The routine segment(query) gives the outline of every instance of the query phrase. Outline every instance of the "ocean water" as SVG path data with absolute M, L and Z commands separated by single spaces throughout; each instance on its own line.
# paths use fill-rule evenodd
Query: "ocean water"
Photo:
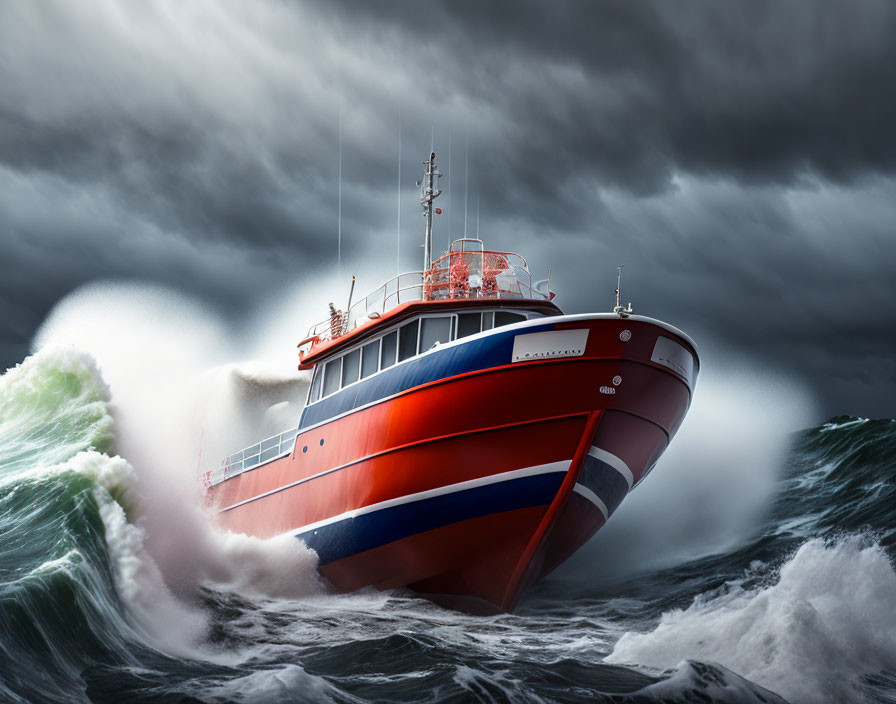
M 896 421 L 838 417 L 819 427 L 781 434 L 776 452 L 745 452 L 770 437 L 771 427 L 751 425 L 727 393 L 705 389 L 709 405 L 696 413 L 648 481 L 634 492 L 603 532 L 559 571 L 536 586 L 514 614 L 483 618 L 449 612 L 403 591 L 332 595 L 315 573 L 316 556 L 297 541 L 263 541 L 215 532 L 203 512 L 194 476 L 203 461 L 179 446 L 168 417 L 177 415 L 174 390 L 152 378 L 118 392 L 116 365 L 73 347 L 49 344 L 0 378 L 0 702 L 466 702 L 896 702 L 896 573 L 892 567 L 896 518 Z M 265 405 L 296 381 L 231 370 L 212 385 L 230 387 L 229 404 L 214 402 L 221 414 L 275 425 L 296 409 Z M 169 399 L 167 414 L 133 406 L 132 400 L 153 390 Z M 200 436 L 203 428 L 188 425 L 183 435 Z M 700 430 L 711 415 L 713 438 Z

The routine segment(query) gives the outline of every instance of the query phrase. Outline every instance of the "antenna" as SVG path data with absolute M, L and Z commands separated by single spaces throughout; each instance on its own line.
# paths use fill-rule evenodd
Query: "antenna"
M 450 250 L 452 239 L 452 226 L 452 213 L 450 188 L 451 154 L 451 130 L 449 127 L 448 140 L 448 168 L 446 174 L 446 187 L 448 198 L 448 252 Z
M 351 309 L 354 290 L 355 289 L 356 277 L 353 275 L 349 294 L 347 307 L 342 320 L 342 334 L 344 334 L 348 331 L 348 327 L 350 320 Z
M 477 200 L 476 223 L 476 238 L 478 239 L 480 236 L 479 232 L 480 218 L 480 195 L 477 190 Z
M 615 304 L 614 311 L 620 309 L 620 299 L 621 277 L 621 270 L 622 266 L 617 266 L 617 285 L 615 291 Z
M 617 284 L 615 292 L 615 306 L 613 312 L 623 318 L 627 317 L 634 312 L 630 301 L 627 308 L 622 307 L 620 303 L 621 281 L 621 273 L 622 265 L 617 266 Z
M 341 224 L 342 178 L 342 103 L 340 99 L 339 108 L 338 126 L 339 142 L 338 181 L 338 214 L 337 237 L 337 278 L 341 279 Z
M 397 251 L 396 249 L 397 274 L 401 274 L 400 249 L 400 234 L 401 212 L 401 154 L 402 140 L 401 127 L 401 113 L 399 109 L 398 122 L 399 122 L 398 147 L 398 187 L 397 226 Z
M 432 265 L 432 234 L 433 200 L 442 194 L 442 189 L 435 190 L 435 179 L 443 175 L 438 171 L 435 161 L 436 157 L 435 153 L 431 152 L 428 160 L 424 162 L 425 168 L 424 177 L 421 183 L 421 204 L 423 208 L 423 214 L 426 219 L 426 224 L 424 246 L 424 272 L 429 271 Z
M 467 130 L 465 144 L 465 179 L 464 210 L 464 229 L 463 236 L 467 237 L 467 214 L 468 192 L 468 145 L 469 147 L 468 131 Z
M 435 153 L 434 144 L 434 125 L 431 125 L 431 140 L 430 153 L 433 154 Z M 432 242 L 430 239 L 430 261 L 435 258 L 432 251 Z M 433 221 L 432 229 L 434 233 L 435 223 Z M 439 213 L 441 213 L 441 209 L 439 209 Z M 439 177 L 442 174 L 439 172 Z

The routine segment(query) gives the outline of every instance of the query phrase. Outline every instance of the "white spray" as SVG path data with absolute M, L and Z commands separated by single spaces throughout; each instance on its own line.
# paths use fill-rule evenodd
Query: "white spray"
M 720 594 L 698 597 L 690 607 L 665 613 L 656 629 L 644 634 L 625 634 L 606 661 L 618 663 L 634 663 L 661 668 L 673 667 L 684 658 L 716 662 L 779 694 L 794 704 L 832 704 L 863 699 L 857 687 L 861 675 L 896 669 L 896 574 L 884 550 L 856 536 L 828 545 L 817 539 L 805 542 L 780 571 L 778 582 L 763 588 L 745 589 L 739 581 L 728 585 Z
M 172 620 L 181 620 L 200 583 L 214 582 L 245 593 L 277 597 L 297 597 L 320 590 L 315 554 L 295 539 L 266 541 L 215 531 L 201 505 L 197 469 L 214 467 L 226 453 L 297 423 L 307 381 L 298 371 L 260 362 L 244 365 L 228 362 L 236 352 L 227 328 L 210 310 L 167 290 L 130 284 L 109 284 L 88 286 L 59 303 L 35 337 L 34 350 L 65 344 L 91 353 L 110 388 L 118 452 L 129 461 L 119 468 L 136 470 L 140 526 L 130 528 L 111 507 L 104 515 L 111 554 L 118 565 L 119 588 L 140 621 L 158 635 L 170 628 Z M 155 614 L 145 592 L 154 586 L 160 591 Z M 184 603 L 174 610 L 161 592 L 169 590 Z M 292 349 L 300 334 L 296 329 Z

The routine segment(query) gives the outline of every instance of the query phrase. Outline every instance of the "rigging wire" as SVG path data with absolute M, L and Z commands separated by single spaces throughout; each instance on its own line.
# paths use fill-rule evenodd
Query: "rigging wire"
M 476 238 L 479 239 L 480 237 L 479 229 L 480 221 L 480 195 L 477 190 L 477 194 L 476 227 Z
M 337 230 L 337 278 L 341 280 L 341 252 L 342 230 L 342 157 L 343 153 L 342 144 L 342 101 L 340 100 L 339 106 L 338 129 L 339 139 L 338 155 L 338 207 Z
M 402 140 L 402 132 L 401 113 L 399 109 L 398 122 L 398 182 L 397 215 L 397 239 L 396 252 L 397 274 L 401 274 L 400 251 L 400 237 L 401 215 L 401 162 Z
M 451 170 L 451 130 L 449 127 L 448 138 L 448 168 L 446 174 L 446 186 L 448 205 L 448 249 L 450 252 L 451 238 L 452 211 L 451 202 L 451 191 L 450 186 L 451 182 L 451 178 L 450 174 Z
M 465 142 L 465 177 L 464 212 L 464 232 L 463 236 L 466 237 L 468 232 L 467 227 L 467 216 L 468 194 L 468 149 L 469 145 L 468 132 L 467 130 Z

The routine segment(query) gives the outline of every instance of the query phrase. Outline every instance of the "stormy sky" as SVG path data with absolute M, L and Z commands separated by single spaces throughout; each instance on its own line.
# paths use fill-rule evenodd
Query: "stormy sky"
M 490 247 L 519 250 L 540 279 L 550 265 L 558 302 L 568 313 L 610 309 L 617 264 L 625 264 L 624 294 L 639 313 L 667 320 L 711 347 L 750 354 L 760 365 L 804 379 L 821 399 L 821 414 L 896 415 L 896 4 L 884 1 L 589 2 L 235 2 L 0 1 L 0 364 L 11 367 L 29 353 L 32 335 L 57 301 L 86 283 L 108 279 L 159 283 L 204 301 L 232 321 L 236 331 L 280 292 L 337 267 L 338 149 L 342 139 L 342 275 L 359 274 L 359 288 L 372 288 L 395 271 L 399 210 L 402 268 L 419 269 L 422 224 L 415 181 L 432 142 L 445 175 L 436 245 L 477 230 Z

